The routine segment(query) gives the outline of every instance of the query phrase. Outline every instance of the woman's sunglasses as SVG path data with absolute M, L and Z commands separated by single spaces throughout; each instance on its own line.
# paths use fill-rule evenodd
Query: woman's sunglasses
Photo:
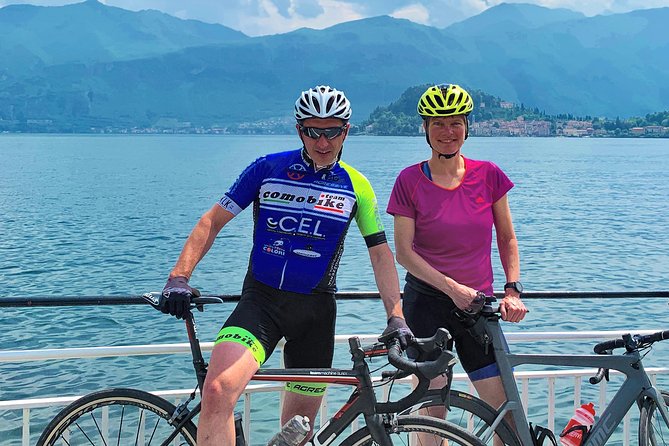
M 339 127 L 321 128 L 309 127 L 301 126 L 301 124 L 299 128 L 302 133 L 310 138 L 315 139 L 319 139 L 321 135 L 325 135 L 326 138 L 330 140 L 335 138 L 343 134 L 347 127 L 346 125 Z

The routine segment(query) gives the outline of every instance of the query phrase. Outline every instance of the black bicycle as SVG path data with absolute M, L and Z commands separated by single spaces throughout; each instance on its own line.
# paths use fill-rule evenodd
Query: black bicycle
M 260 369 L 252 379 L 258 381 L 294 381 L 345 384 L 355 387 L 348 400 L 331 419 L 317 430 L 310 441 L 314 445 L 377 445 L 386 446 L 402 444 L 442 444 L 442 440 L 447 440 L 449 445 L 484 445 L 477 437 L 454 424 L 435 418 L 417 415 L 397 415 L 403 410 L 417 403 L 426 392 L 431 379 L 451 369 L 456 360 L 446 346 L 450 336 L 446 330 L 441 329 L 431 338 L 418 340 L 417 347 L 424 352 L 440 351 L 439 357 L 435 361 L 415 362 L 404 358 L 399 343 L 389 336 L 370 346 L 363 348 L 357 336 L 348 339 L 353 365 L 352 369 L 321 368 L 317 369 Z M 195 418 L 200 411 L 200 403 L 190 406 L 198 396 L 198 389 L 202 388 L 207 371 L 207 364 L 202 355 L 193 314 L 190 310 L 185 319 L 197 384 L 187 400 L 176 406 L 160 397 L 138 389 L 116 388 L 95 392 L 82 397 L 66 407 L 50 422 L 37 442 L 37 446 L 72 445 L 196 445 L 196 429 Z M 385 378 L 384 382 L 392 381 L 401 375 L 412 374 L 418 377 L 419 384 L 407 395 L 396 401 L 379 402 L 376 397 L 373 382 L 366 359 L 386 356 L 388 362 L 400 370 Z M 192 308 L 203 312 L 204 304 L 223 303 L 220 299 L 213 297 L 193 298 Z M 343 435 L 345 430 L 357 420 L 361 415 L 365 425 L 351 434 Z M 147 302 L 157 308 L 158 300 L 154 294 L 148 293 L 143 296 Z M 246 442 L 242 434 L 237 436 L 245 446 Z

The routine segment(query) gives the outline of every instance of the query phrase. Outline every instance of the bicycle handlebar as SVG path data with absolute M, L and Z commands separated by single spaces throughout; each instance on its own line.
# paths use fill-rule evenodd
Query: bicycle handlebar
M 427 338 L 417 339 L 415 344 L 411 345 L 426 353 L 440 349 L 440 354 L 438 358 L 434 360 L 424 361 L 412 361 L 401 356 L 402 352 L 400 345 L 397 341 L 390 348 L 388 352 L 388 357 L 390 364 L 403 371 L 418 375 L 422 375 L 430 380 L 436 377 L 444 372 L 454 358 L 453 354 L 445 348 L 451 337 L 449 332 L 443 328 L 439 328 L 433 337 Z
M 658 341 L 669 339 L 669 330 L 665 330 L 646 335 L 636 335 L 626 334 L 619 338 L 601 342 L 595 345 L 593 349 L 595 354 L 612 354 L 613 350 L 624 347 L 627 352 L 633 352 L 639 349 L 650 345 Z M 597 384 L 604 379 L 609 380 L 609 370 L 605 368 L 599 368 L 595 376 L 589 378 L 590 384 Z
M 590 377 L 589 379 L 589 383 L 595 385 L 593 384 L 597 384 L 600 382 L 604 379 L 606 379 L 606 381 L 609 381 L 609 370 L 604 368 L 599 368 L 595 376 Z
M 631 352 L 640 347 L 649 345 L 658 341 L 669 339 L 669 330 L 665 330 L 647 335 L 636 335 L 632 336 L 628 334 L 620 338 L 609 340 L 596 344 L 593 349 L 596 354 L 609 354 L 615 349 L 625 347 L 627 351 Z
M 419 381 L 411 393 L 395 402 L 390 402 L 377 403 L 376 410 L 380 413 L 394 413 L 399 412 L 417 403 L 426 392 L 429 386 L 430 380 L 446 372 L 456 361 L 455 357 L 451 351 L 447 350 L 447 343 L 451 336 L 445 328 L 439 328 L 433 337 L 428 338 L 416 339 L 416 343 L 411 345 L 424 352 L 440 351 L 439 357 L 435 360 L 421 361 L 415 361 L 402 357 L 402 351 L 399 341 L 395 340 L 388 348 L 388 362 L 399 370 L 405 373 L 416 375 Z
M 191 309 L 196 308 L 201 312 L 203 305 L 208 304 L 220 304 L 225 302 L 221 298 L 212 296 L 202 296 L 191 298 Z M 156 309 L 160 310 L 159 304 L 160 292 L 147 292 L 142 295 L 142 298 L 148 303 Z

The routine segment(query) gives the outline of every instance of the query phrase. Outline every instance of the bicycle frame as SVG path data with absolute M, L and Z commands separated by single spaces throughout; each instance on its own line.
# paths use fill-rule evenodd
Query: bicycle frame
M 383 427 L 383 415 L 377 412 L 377 402 L 364 352 L 358 338 L 349 338 L 349 344 L 353 361 L 353 369 L 320 368 L 308 369 L 299 368 L 293 369 L 261 369 L 252 377 L 252 381 L 262 381 L 287 382 L 294 381 L 352 385 L 357 387 L 352 394 L 346 404 L 327 422 L 315 433 L 309 443 L 315 446 L 326 446 L 336 439 L 358 416 L 362 414 L 373 438 L 379 446 L 393 446 Z M 207 371 L 207 364 L 203 357 L 193 315 L 189 312 L 186 316 L 184 321 L 186 325 L 194 366 L 199 388 L 202 390 Z M 173 434 L 163 444 L 168 445 L 176 436 L 176 429 L 194 418 L 200 412 L 201 406 L 199 402 L 177 425 Z M 177 408 L 175 418 L 184 413 L 187 405 L 194 399 L 194 394 Z
M 617 370 L 625 375 L 625 380 L 609 404 L 593 425 L 591 430 L 582 446 L 603 446 L 634 403 L 640 404 L 644 398 L 653 398 L 665 422 L 669 427 L 669 413 L 660 392 L 651 382 L 643 367 L 641 357 L 638 351 L 630 352 L 619 355 L 566 355 L 540 354 L 513 354 L 509 352 L 500 327 L 498 317 L 483 315 L 486 319 L 486 330 L 491 340 L 507 400 L 500 408 L 498 420 L 501 420 L 506 413 L 511 413 L 516 427 L 519 439 L 523 445 L 532 445 L 533 441 L 513 373 L 513 367 L 524 364 L 533 364 L 563 366 L 594 367 Z

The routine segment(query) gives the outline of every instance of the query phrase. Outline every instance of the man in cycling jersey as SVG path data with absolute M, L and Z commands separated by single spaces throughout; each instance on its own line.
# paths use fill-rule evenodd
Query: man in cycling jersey
M 191 233 L 165 286 L 161 300 L 161 311 L 182 318 L 197 290 L 187 285 L 193 271 L 212 245 L 215 238 L 224 226 L 246 207 L 253 204 L 254 227 L 252 251 L 240 301 L 218 334 L 210 360 L 208 372 L 202 394 L 202 411 L 199 417 L 198 446 L 234 444 L 234 408 L 249 380 L 270 355 L 282 337 L 286 339 L 284 357 L 286 368 L 331 367 L 334 348 L 336 274 L 348 226 L 354 218 L 367 245 L 378 289 L 389 319 L 386 332 L 396 331 L 404 344 L 412 336 L 404 321 L 400 303 L 399 282 L 392 253 L 389 249 L 372 187 L 364 176 L 341 160 L 342 148 L 350 127 L 351 107 L 343 92 L 326 86 L 318 86 L 301 93 L 295 104 L 296 129 L 303 148 L 260 157 L 248 166 L 218 202 L 202 216 Z M 282 424 L 297 413 L 315 419 L 325 387 L 316 383 L 288 383 L 281 418 Z

